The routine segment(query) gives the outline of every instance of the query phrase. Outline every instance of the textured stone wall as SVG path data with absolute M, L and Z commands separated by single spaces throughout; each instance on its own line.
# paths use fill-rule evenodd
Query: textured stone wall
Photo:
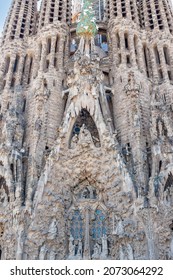
M 168 0 L 153 1 L 107 0 L 100 15 L 98 1 L 93 1 L 97 19 L 98 33 L 96 38 L 87 39 L 76 37 L 76 21 L 70 22 L 71 12 L 71 1 L 42 0 L 41 11 L 37 12 L 36 1 L 19 1 L 13 1 L 5 26 L 1 44 L 0 75 L 0 259 L 7 259 L 173 259 L 173 106 L 173 62 L 172 31 L 173 19 Z

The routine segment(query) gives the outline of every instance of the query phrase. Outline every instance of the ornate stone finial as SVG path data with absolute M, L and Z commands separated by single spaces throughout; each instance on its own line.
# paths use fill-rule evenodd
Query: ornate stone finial
M 82 8 L 82 1 L 80 0 L 73 0 L 72 3 L 73 3 L 72 8 L 72 23 L 75 23 L 78 19 L 80 15 Z
M 80 17 L 79 16 L 79 21 L 77 27 L 77 31 L 76 29 L 77 34 L 81 37 L 90 39 L 95 36 L 97 32 L 96 19 L 94 13 L 94 11 L 92 5 L 92 0 L 84 0 L 83 7 Z

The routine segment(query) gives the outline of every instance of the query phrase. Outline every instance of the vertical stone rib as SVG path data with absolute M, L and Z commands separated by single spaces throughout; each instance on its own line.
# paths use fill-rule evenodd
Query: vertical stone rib
M 137 40 L 137 49 L 138 57 L 139 67 L 141 71 L 144 71 L 145 67 L 144 61 L 141 55 L 142 51 L 143 53 L 142 47 L 143 49 L 142 44 L 142 43 L 140 39 L 138 37 Z
M 158 75 L 157 66 L 155 58 L 154 50 L 154 46 L 150 48 L 150 53 L 152 68 L 153 77 L 156 81 L 158 79 Z
M 50 67 L 52 67 L 53 69 L 54 65 L 55 53 L 56 37 L 52 37 L 51 42 L 51 46 L 50 61 Z
M 166 79 L 167 81 L 168 77 L 167 68 L 165 62 L 164 54 L 163 51 L 163 47 L 159 46 L 158 45 L 158 50 L 160 58 L 161 63 L 161 67 L 164 79 Z
M 23 55 L 21 55 L 20 58 L 18 70 L 16 81 L 17 86 L 19 84 L 20 86 L 22 79 L 23 71 L 23 67 L 25 59 L 25 56 Z
M 125 45 L 124 32 L 122 31 L 119 32 L 120 40 L 120 44 L 121 54 L 121 58 L 122 64 L 126 64 L 126 56 Z
M 132 66 L 135 67 L 136 65 L 136 59 L 134 47 L 134 35 L 133 34 L 129 34 L 128 38 L 129 42 L 130 55 L 131 61 Z

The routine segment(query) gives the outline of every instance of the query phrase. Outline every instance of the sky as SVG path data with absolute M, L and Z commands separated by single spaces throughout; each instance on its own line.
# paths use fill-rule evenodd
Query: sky
M 1 33 L 2 32 L 6 17 L 8 13 L 10 6 L 12 2 L 12 0 L 0 0 L 0 35 Z
M 5 21 L 5 19 L 7 15 L 10 5 L 12 1 L 13 0 L 0 0 L 0 33 L 2 32 L 4 23 Z
M 13 0 L 0 0 L 0 35 L 3 29 L 3 27 L 5 20 L 5 19 L 8 13 L 10 5 L 12 1 Z M 173 0 L 171 0 L 172 2 L 173 4 Z

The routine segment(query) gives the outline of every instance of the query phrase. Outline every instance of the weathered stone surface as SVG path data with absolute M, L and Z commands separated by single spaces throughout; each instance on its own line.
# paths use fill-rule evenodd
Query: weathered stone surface
M 76 35 L 76 23 L 82 9 L 81 0 L 51 1 L 43 0 L 40 11 L 37 11 L 37 0 L 30 1 L 12 1 L 12 7 L 6 22 L 0 48 L 1 52 L 0 65 L 0 249 L 0 259 L 71 259 L 118 259 L 122 260 L 161 259 L 173 259 L 173 45 L 173 18 L 168 0 L 159 1 L 149 0 L 133 1 L 125 0 L 93 1 L 98 32 L 95 38 L 84 36 L 80 38 Z M 16 18 L 18 9 L 20 15 Z

